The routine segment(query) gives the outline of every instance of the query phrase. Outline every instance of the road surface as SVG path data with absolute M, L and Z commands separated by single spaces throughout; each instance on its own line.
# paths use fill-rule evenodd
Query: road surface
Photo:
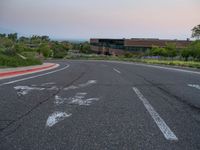
M 90 150 L 117 149 L 121 150 L 144 149 L 152 150 L 159 149 L 196 150 L 200 149 L 200 73 L 196 70 L 191 70 L 172 68 L 130 63 L 126 63 L 95 61 L 53 61 L 60 64 L 59 68 L 38 73 L 0 80 L 0 150 L 12 150 L 16 149 L 25 150 L 69 150 Z

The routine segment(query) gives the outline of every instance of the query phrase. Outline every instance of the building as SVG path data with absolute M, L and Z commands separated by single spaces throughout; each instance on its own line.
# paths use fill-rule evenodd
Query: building
M 184 40 L 170 40 L 158 39 L 148 38 L 150 39 L 143 38 L 145 39 L 139 38 L 133 38 L 131 39 L 90 39 L 90 41 L 91 49 L 95 52 L 99 54 L 114 55 L 120 55 L 126 53 L 126 52 L 139 53 L 145 52 L 146 50 L 150 49 L 154 46 L 162 47 L 166 47 L 166 44 L 171 43 L 176 44 L 176 48 L 179 49 L 181 49 L 187 47 L 190 43 L 191 45 L 191 41 L 188 40 L 190 39 Z

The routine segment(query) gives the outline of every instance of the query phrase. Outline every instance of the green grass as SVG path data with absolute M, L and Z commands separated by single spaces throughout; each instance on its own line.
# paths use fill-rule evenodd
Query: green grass
M 167 65 L 176 66 L 187 67 L 196 68 L 200 68 L 200 62 L 192 61 L 187 61 L 173 60 L 175 61 L 171 60 L 164 60 L 148 59 L 142 59 L 141 62 L 151 64 L 156 64 Z
M 0 67 L 4 68 L 5 67 L 13 67 L 26 66 L 35 65 L 39 65 L 43 63 L 39 60 L 34 58 L 28 58 L 25 60 L 21 58 L 18 56 L 9 56 L 1 54 L 0 55 Z
M 96 55 L 82 55 L 78 56 L 67 56 L 66 59 L 83 60 L 106 60 L 121 61 L 136 62 L 150 64 L 168 65 L 173 66 L 190 67 L 193 68 L 200 68 L 200 62 L 196 61 L 189 61 L 173 60 L 166 60 L 152 59 L 148 59 L 132 58 L 126 58 L 122 56 L 117 57 L 113 56 Z

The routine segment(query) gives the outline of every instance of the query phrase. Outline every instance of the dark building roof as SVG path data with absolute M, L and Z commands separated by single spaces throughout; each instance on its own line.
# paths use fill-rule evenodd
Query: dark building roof
M 187 46 L 191 43 L 191 41 L 185 40 L 167 40 L 161 39 L 163 40 L 157 39 L 128 39 L 126 40 L 125 41 L 124 46 L 130 46 L 145 47 L 152 47 L 153 45 L 161 47 L 165 47 L 167 43 L 172 43 L 176 44 L 176 47 L 179 48 L 183 48 Z
M 165 47 L 167 43 L 172 43 L 176 44 L 176 47 L 179 48 L 183 48 L 187 46 L 192 42 L 188 40 L 177 40 L 161 39 L 145 38 L 133 38 L 131 39 L 91 39 L 90 42 L 92 44 L 113 44 L 122 45 L 126 47 L 150 47 L 154 46 Z

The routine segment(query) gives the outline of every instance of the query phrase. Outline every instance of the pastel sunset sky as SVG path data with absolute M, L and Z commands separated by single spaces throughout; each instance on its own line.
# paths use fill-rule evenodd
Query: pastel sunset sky
M 0 26 L 1 30 L 18 32 L 19 34 L 28 36 L 37 34 L 38 35 L 47 35 L 52 38 L 61 39 L 88 39 L 92 37 L 101 38 L 132 38 L 136 37 L 145 38 L 154 38 L 183 39 L 190 38 L 191 34 L 191 30 L 195 25 L 200 24 L 200 0 L 0 0 Z

